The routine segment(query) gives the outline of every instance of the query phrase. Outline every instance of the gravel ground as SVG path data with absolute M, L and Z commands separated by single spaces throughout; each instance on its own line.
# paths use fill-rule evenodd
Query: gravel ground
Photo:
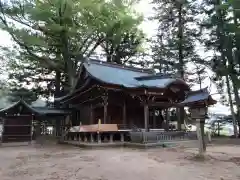
M 82 149 L 70 146 L 51 145 L 47 145 L 41 148 L 32 146 L 6 147 L 0 147 L 0 179 L 3 180 L 160 180 L 158 179 L 168 180 L 240 180 L 240 146 L 216 146 L 208 147 L 208 152 L 205 160 L 199 159 L 195 156 L 196 149 L 192 148 L 159 148 L 148 150 L 142 150 L 123 148 L 119 148 L 91 150 Z

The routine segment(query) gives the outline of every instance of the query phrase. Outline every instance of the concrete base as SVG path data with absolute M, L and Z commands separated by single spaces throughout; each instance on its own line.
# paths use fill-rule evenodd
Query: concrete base
M 106 147 L 123 147 L 124 145 L 124 143 L 120 142 L 116 142 L 108 143 L 110 142 L 104 143 L 105 142 L 99 143 L 96 142 L 92 143 L 79 142 L 75 141 L 62 141 L 64 142 L 60 142 L 60 144 L 66 144 L 75 146 L 83 148 L 91 148 Z
M 166 142 L 150 143 L 142 144 L 144 143 L 140 143 L 122 142 L 115 142 L 109 143 L 111 142 L 105 143 L 85 143 L 74 141 L 65 141 L 59 143 L 63 144 L 66 144 L 76 146 L 83 148 L 103 148 L 103 147 L 107 148 L 118 147 L 137 148 L 147 148 L 166 147 L 176 147 L 180 146 L 189 147 L 197 147 L 197 140 L 190 140 L 186 141 L 170 141 Z

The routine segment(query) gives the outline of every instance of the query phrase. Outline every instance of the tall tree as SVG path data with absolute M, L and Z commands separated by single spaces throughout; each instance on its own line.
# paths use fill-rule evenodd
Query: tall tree
M 177 74 L 183 79 L 187 81 L 188 79 L 188 71 L 187 67 L 191 62 L 198 63 L 202 63 L 201 59 L 196 52 L 195 46 L 197 38 L 200 37 L 201 33 L 196 23 L 198 20 L 196 15 L 198 14 L 196 1 L 190 0 L 180 0 L 176 1 L 172 0 L 155 0 L 152 2 L 156 5 L 154 8 L 156 15 L 152 19 L 158 21 L 158 31 L 156 36 L 153 40 L 152 50 L 154 62 L 156 66 L 160 72 Z M 179 113 L 180 114 L 178 124 L 179 130 L 184 120 L 184 109 L 181 109 Z
M 156 5 L 155 9 L 156 15 L 150 19 L 158 21 L 158 30 L 155 38 L 154 36 L 152 48 L 154 61 L 159 64 L 160 68 L 177 73 L 182 77 L 180 78 L 186 79 L 187 73 L 186 67 L 188 63 L 193 61 L 198 62 L 201 60 L 196 52 L 195 45 L 197 38 L 201 35 L 196 23 L 195 22 L 199 20 L 196 17 L 197 13 L 195 1 L 187 0 L 174 1 L 164 0 L 155 0 L 152 2 Z
M 0 2 L 0 16 L 1 28 L 9 33 L 14 41 L 19 45 L 21 52 L 35 60 L 40 67 L 44 67 L 56 74 L 56 80 L 60 79 L 61 73 L 65 76 L 65 82 L 70 87 L 69 90 L 74 86 L 80 63 L 88 58 L 95 50 L 106 39 L 106 35 L 116 29 L 121 29 L 123 32 L 129 30 L 140 22 L 139 16 L 133 14 L 130 8 L 134 1 L 126 1 L 129 3 L 121 3 L 121 8 L 119 8 L 119 1 L 92 0 L 87 1 L 81 0 L 54 0 L 50 1 L 46 0 L 28 0 L 24 1 L 18 0 L 10 0 L 8 3 Z
M 239 25 L 237 19 L 237 14 L 236 7 L 239 7 L 240 4 L 235 1 L 225 1 L 219 0 L 211 1 L 203 1 L 202 8 L 206 16 L 203 26 L 207 29 L 208 34 L 207 38 L 205 42 L 208 49 L 212 48 L 211 49 L 216 52 L 212 60 L 212 69 L 219 78 L 221 83 L 225 78 L 225 82 L 227 87 L 227 91 L 229 95 L 230 107 L 233 104 L 231 94 L 233 92 L 235 100 L 238 113 L 238 118 L 236 118 L 232 106 L 231 108 L 233 120 L 238 119 L 240 125 L 240 98 L 238 92 L 240 86 L 239 73 L 239 39 Z M 236 134 L 236 124 L 234 121 L 234 128 Z M 233 90 L 231 93 L 231 89 Z

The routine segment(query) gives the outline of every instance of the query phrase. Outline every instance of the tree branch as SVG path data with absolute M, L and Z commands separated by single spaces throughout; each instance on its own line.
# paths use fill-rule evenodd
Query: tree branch
M 31 48 L 24 43 L 20 42 L 12 31 L 9 30 L 11 29 L 8 25 L 5 15 L 2 5 L 2 3 L 0 3 L 0 9 L 2 16 L 0 16 L 0 19 L 4 25 L 8 30 L 7 32 L 11 35 L 12 39 L 21 47 L 25 49 L 29 55 L 30 55 L 36 59 L 42 61 L 45 66 L 49 68 L 54 68 L 52 69 L 58 68 L 57 64 L 53 62 L 53 60 L 49 58 L 42 57 L 35 54 L 31 51 Z

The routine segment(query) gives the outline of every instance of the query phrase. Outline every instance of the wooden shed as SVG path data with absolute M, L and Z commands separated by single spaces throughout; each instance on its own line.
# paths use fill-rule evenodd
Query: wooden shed
M 2 143 L 17 142 L 30 142 L 32 139 L 32 134 L 33 134 L 32 130 L 33 120 L 39 119 L 40 117 L 53 116 L 57 116 L 66 114 L 67 112 L 62 110 L 51 108 L 41 108 L 33 107 L 28 104 L 23 100 L 22 99 L 8 107 L 5 108 L 0 110 L 0 116 L 2 119 L 2 124 L 3 128 L 2 133 Z

